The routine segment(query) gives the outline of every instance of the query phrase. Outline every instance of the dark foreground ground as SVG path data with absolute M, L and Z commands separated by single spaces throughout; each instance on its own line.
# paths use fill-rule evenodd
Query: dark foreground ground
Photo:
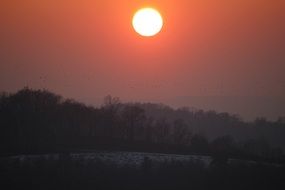
M 247 189 L 254 190 L 260 190 L 265 189 L 270 190 L 285 189 L 285 166 L 259 164 L 239 163 L 228 163 L 224 160 L 216 160 L 207 166 L 200 160 L 183 162 L 173 160 L 159 165 L 154 165 L 151 159 L 145 157 L 143 163 L 137 167 L 125 166 L 118 166 L 114 164 L 99 160 L 90 162 L 81 160 L 74 161 L 68 154 L 59 157 L 57 160 L 38 159 L 32 163 L 28 161 L 23 162 L 15 161 L 2 161 L 0 167 L 1 189 L 52 189 L 69 190 L 78 189 L 82 190 L 89 189 L 95 190 L 98 189 L 139 189 L 191 189 L 195 190 L 210 189 L 243 190 Z

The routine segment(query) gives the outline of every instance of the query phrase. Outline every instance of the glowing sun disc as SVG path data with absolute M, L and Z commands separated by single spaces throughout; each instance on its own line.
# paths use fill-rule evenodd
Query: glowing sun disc
M 148 37 L 153 36 L 160 32 L 163 26 L 163 21 L 162 17 L 158 11 L 152 8 L 144 8 L 137 11 L 134 16 L 132 22 L 133 27 L 138 34 Z

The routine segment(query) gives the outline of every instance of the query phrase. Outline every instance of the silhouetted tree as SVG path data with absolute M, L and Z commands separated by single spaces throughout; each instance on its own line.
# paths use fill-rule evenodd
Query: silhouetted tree
M 167 141 L 171 140 L 169 139 L 170 133 L 170 124 L 165 120 L 167 119 L 161 118 L 163 119 L 158 119 L 155 124 L 154 127 L 154 133 L 156 141 L 156 142 L 161 143 L 167 143 Z
M 111 138 L 111 140 L 114 136 L 114 132 L 118 117 L 118 113 L 120 106 L 120 99 L 117 97 L 113 97 L 110 95 L 109 95 L 104 98 L 104 103 L 102 109 L 102 111 L 105 113 L 100 117 L 104 117 L 104 126 L 106 137 Z
M 209 143 L 205 136 L 199 134 L 195 134 L 191 139 L 191 147 L 194 152 L 199 153 L 208 153 L 209 151 Z
M 141 108 L 137 106 L 131 105 L 126 105 L 123 110 L 122 116 L 124 121 L 126 125 L 127 131 L 128 140 L 133 141 L 135 140 L 135 127 L 138 127 L 142 125 L 142 123 L 145 119 L 144 110 Z
M 152 117 L 148 117 L 145 122 L 145 142 L 150 143 L 154 142 L 153 141 L 154 131 L 154 119 Z
M 174 121 L 173 126 L 173 131 L 174 129 L 173 136 L 173 140 L 175 144 L 182 145 L 182 144 L 187 145 L 190 143 L 190 139 L 192 134 L 191 133 L 187 125 L 184 120 L 180 119 L 178 119 Z

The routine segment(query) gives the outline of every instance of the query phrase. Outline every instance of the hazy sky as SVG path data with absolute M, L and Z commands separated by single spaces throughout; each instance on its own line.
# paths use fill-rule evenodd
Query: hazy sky
M 152 101 L 161 102 L 175 106 L 191 106 L 222 111 L 227 111 L 240 114 L 244 119 L 250 119 L 258 115 L 274 119 L 280 115 L 285 115 L 285 0 L 156 0 L 149 1 L 139 0 L 1 0 L 0 5 L 0 91 L 14 92 L 22 87 L 27 86 L 34 88 L 45 88 L 69 98 L 73 98 L 89 104 L 99 104 L 103 97 L 108 94 L 121 97 L 123 101 Z M 162 33 L 152 38 L 140 37 L 133 29 L 131 23 L 132 16 L 136 10 L 145 6 L 151 6 L 157 8 L 163 16 L 165 23 Z

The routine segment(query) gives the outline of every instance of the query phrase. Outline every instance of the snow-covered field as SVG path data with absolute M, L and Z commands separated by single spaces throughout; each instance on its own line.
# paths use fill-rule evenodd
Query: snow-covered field
M 75 163 L 79 163 L 85 165 L 92 163 L 102 163 L 118 167 L 122 167 L 126 166 L 133 167 L 140 167 L 146 160 L 150 161 L 153 167 L 158 166 L 165 163 L 173 163 L 186 164 L 190 162 L 192 163 L 203 164 L 207 167 L 211 164 L 212 159 L 210 156 L 192 155 L 163 154 L 159 153 L 130 152 L 117 151 L 95 151 L 91 152 L 81 153 L 59 154 L 33 155 L 22 155 L 0 158 L 0 163 L 9 163 L 13 165 L 15 163 L 29 165 L 33 165 L 39 161 L 45 161 L 49 162 L 58 161 L 71 161 Z M 229 163 L 258 164 L 254 161 L 249 161 L 233 159 L 229 159 Z M 265 164 L 279 166 L 281 165 L 276 164 L 262 163 Z
M 39 160 L 50 161 L 55 161 L 67 159 L 75 162 L 79 162 L 83 164 L 86 164 L 94 162 L 101 162 L 106 164 L 115 165 L 118 167 L 130 166 L 131 167 L 139 167 L 144 163 L 145 159 L 150 160 L 153 166 L 165 163 L 175 162 L 179 162 L 181 164 L 191 162 L 198 163 L 204 163 L 206 166 L 209 165 L 212 159 L 208 156 L 186 155 L 165 154 L 155 153 L 130 152 L 111 151 L 101 151 L 97 152 L 80 153 L 62 154 L 57 154 L 35 155 L 23 155 L 7 157 L 1 161 L 7 160 L 6 161 L 14 163 L 16 162 L 20 164 L 32 164 Z

